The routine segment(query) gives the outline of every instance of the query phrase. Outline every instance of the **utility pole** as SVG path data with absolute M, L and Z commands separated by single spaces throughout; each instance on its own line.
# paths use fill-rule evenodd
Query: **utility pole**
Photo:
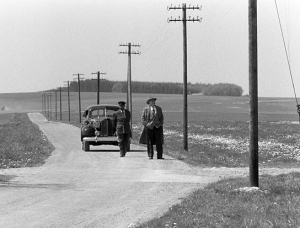
M 81 105 L 80 90 L 80 80 L 84 78 L 80 78 L 80 75 L 85 75 L 83 74 L 77 73 L 79 74 L 74 74 L 72 75 L 77 75 L 78 84 L 78 88 L 79 102 L 79 123 L 81 123 Z M 75 77 L 74 79 L 76 79 Z
M 62 93 L 62 88 L 60 87 L 59 86 L 60 96 L 60 121 L 62 121 L 62 94 L 61 91 Z
M 48 98 L 48 93 L 43 94 L 45 95 L 45 99 L 46 103 L 45 106 L 46 112 L 45 113 L 48 118 L 49 116 L 49 112 L 48 114 L 49 107 L 48 109 L 49 105 Z
M 49 115 L 47 114 L 48 110 L 48 106 L 47 93 L 44 93 L 45 109 L 45 116 Z
M 68 104 L 69 118 L 69 123 L 70 121 L 70 93 L 69 89 L 70 85 L 69 87 L 69 81 L 65 81 L 63 82 L 67 82 L 68 90 Z
M 100 76 L 101 74 L 105 74 L 107 73 L 102 73 L 99 71 L 96 73 L 91 73 L 93 74 L 97 74 L 97 103 L 99 106 L 100 102 Z
M 46 102 L 46 116 L 49 117 L 49 94 L 47 93 L 45 94 Z
M 131 117 L 132 115 L 132 98 L 131 81 L 131 54 L 140 54 L 142 53 L 138 51 L 138 52 L 133 51 L 132 53 L 131 48 L 132 47 L 140 47 L 140 45 L 139 44 L 135 45 L 136 44 L 127 43 L 129 44 L 121 44 L 118 46 L 126 46 L 128 47 L 128 51 L 122 51 L 118 53 L 121 54 L 128 54 L 128 62 L 127 79 L 127 105 L 126 103 L 127 111 L 128 109 L 131 113 Z M 132 120 L 130 123 L 132 128 Z
M 42 92 L 41 96 L 42 94 L 42 113 L 44 113 L 44 94 Z
M 45 93 L 42 94 L 42 98 L 43 104 L 42 103 L 43 111 L 44 115 L 46 112 L 46 107 L 45 103 L 46 105 L 45 97 Z
M 198 17 L 196 19 L 194 18 L 189 17 L 189 19 L 186 19 L 186 10 L 189 9 L 196 10 L 200 10 L 199 6 L 192 6 L 186 7 L 186 3 L 183 3 L 182 6 L 173 6 L 167 7 L 167 10 L 171 10 L 182 9 L 182 19 L 180 19 L 180 17 L 173 19 L 172 16 L 170 20 L 169 18 L 167 23 L 172 22 L 182 21 L 183 23 L 183 98 L 184 102 L 183 109 L 183 146 L 185 151 L 188 151 L 188 121 L 187 92 L 187 29 L 186 22 L 189 21 L 196 22 L 200 22 L 203 20 Z
M 55 118 L 57 121 L 57 90 L 58 89 L 54 90 L 55 94 Z
M 248 7 L 249 36 L 249 87 L 250 109 L 249 134 L 249 140 L 250 160 L 249 169 L 250 185 L 255 187 L 259 187 L 259 180 L 258 175 L 259 171 L 258 162 L 258 85 L 257 81 L 258 73 L 258 66 L 257 61 L 258 63 L 257 50 L 257 0 L 249 0 Z
M 49 93 L 50 101 L 49 100 L 50 110 L 50 118 L 52 121 L 52 93 Z

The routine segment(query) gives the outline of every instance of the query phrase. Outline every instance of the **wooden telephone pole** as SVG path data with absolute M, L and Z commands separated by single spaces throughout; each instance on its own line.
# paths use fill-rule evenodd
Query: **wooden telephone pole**
M 131 81 L 131 55 L 134 54 L 140 54 L 140 52 L 131 51 L 131 47 L 140 47 L 140 45 L 139 44 L 135 45 L 136 44 L 127 43 L 129 44 L 121 44 L 118 46 L 126 46 L 128 47 L 128 51 L 124 51 L 118 53 L 121 54 L 128 54 L 128 61 L 127 78 L 127 99 L 126 107 L 130 112 L 132 117 L 132 98 Z M 132 121 L 130 121 L 130 124 L 132 128 Z
M 257 46 L 257 0 L 249 0 L 248 10 L 249 30 L 249 87 L 250 109 L 249 134 L 249 140 L 250 160 L 249 169 L 250 185 L 255 187 L 259 187 L 259 181 L 258 174 L 259 176 L 258 157 L 258 85 L 257 83 L 258 69 Z
M 80 80 L 84 78 L 80 78 L 80 75 L 84 75 L 85 74 L 81 74 L 77 73 L 79 74 L 72 74 L 77 76 L 78 84 L 78 88 L 79 102 L 79 123 L 81 123 L 81 104 L 80 89 Z
M 57 121 L 57 89 L 54 90 L 55 96 L 55 118 Z
M 182 21 L 183 23 L 183 98 L 184 102 L 183 109 L 183 149 L 188 152 L 188 107 L 187 102 L 188 104 L 187 97 L 187 29 L 186 22 L 188 21 L 197 22 L 195 21 L 201 22 L 201 19 L 197 18 L 191 18 L 187 19 L 186 16 L 186 10 L 189 9 L 195 10 L 196 9 L 200 10 L 201 8 L 193 6 L 186 7 L 186 3 L 183 3 L 182 6 L 172 6 L 172 5 L 166 9 L 171 10 L 182 9 L 182 19 L 180 19 L 180 17 L 173 19 L 171 16 L 171 19 L 168 19 L 168 22 L 173 22 Z
M 60 121 L 62 121 L 62 94 L 61 91 L 62 93 L 62 88 L 60 87 L 59 86 L 60 96 Z
M 68 105 L 69 119 L 69 123 L 70 121 L 70 91 L 69 87 L 70 89 L 70 85 L 69 81 L 65 81 L 63 82 L 67 82 L 68 92 Z
M 97 74 L 97 103 L 99 106 L 100 102 L 100 76 L 101 74 L 105 74 L 107 73 L 102 73 L 99 71 L 96 73 L 91 73 L 93 74 Z

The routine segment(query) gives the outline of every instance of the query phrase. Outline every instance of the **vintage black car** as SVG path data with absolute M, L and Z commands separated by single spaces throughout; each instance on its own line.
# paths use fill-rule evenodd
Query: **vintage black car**
M 116 130 L 112 123 L 112 119 L 113 115 L 120 107 L 115 105 L 109 105 L 101 104 L 99 105 L 94 105 L 87 107 L 83 114 L 85 119 L 81 128 L 81 134 L 82 148 L 85 152 L 90 150 L 90 145 L 96 146 L 99 145 L 118 145 L 117 138 L 115 134 Z M 130 151 L 130 143 L 127 150 Z

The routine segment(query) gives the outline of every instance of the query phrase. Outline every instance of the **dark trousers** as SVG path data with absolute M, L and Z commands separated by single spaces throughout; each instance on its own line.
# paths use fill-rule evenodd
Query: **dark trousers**
M 161 127 L 157 128 L 155 126 L 152 130 L 148 128 L 147 129 L 147 145 L 148 157 L 152 157 L 153 158 L 154 153 L 153 148 L 154 143 L 156 146 L 157 154 L 157 158 L 162 158 L 163 150 L 162 142 L 163 128 Z
M 129 142 L 130 135 L 128 134 L 118 134 L 118 144 L 120 148 L 120 155 L 124 155 L 126 154 Z

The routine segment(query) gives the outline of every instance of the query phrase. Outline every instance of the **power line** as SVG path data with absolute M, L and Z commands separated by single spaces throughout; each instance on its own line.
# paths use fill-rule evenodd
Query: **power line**
M 278 19 L 280 27 L 282 37 L 285 50 L 285 52 L 287 60 L 289 71 L 291 79 L 294 92 L 295 99 L 297 104 L 297 110 L 299 114 L 299 118 L 300 117 L 298 100 L 297 99 L 294 83 L 291 69 L 290 62 L 288 54 L 286 45 L 284 36 L 281 23 L 280 17 L 277 4 L 276 0 L 274 0 L 276 8 Z M 300 119 L 299 120 L 300 122 Z

